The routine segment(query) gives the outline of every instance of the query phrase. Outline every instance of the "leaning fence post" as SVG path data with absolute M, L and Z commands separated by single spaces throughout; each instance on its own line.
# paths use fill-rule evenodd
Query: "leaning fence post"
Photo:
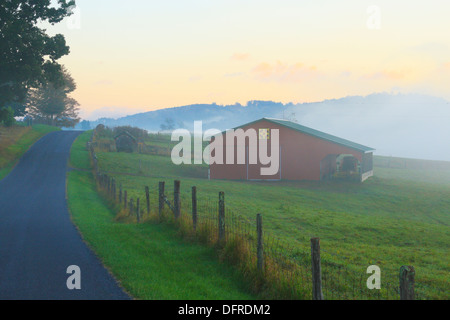
M 399 279 L 400 283 L 400 300 L 414 300 L 415 298 L 414 288 L 415 286 L 415 270 L 413 266 L 402 266 L 400 269 Z
M 219 236 L 219 242 L 223 241 L 225 237 L 225 205 L 224 192 L 220 192 L 219 195 L 219 211 L 218 228 L 219 233 L 218 238 Z
M 313 300 L 323 300 L 322 286 L 321 271 L 320 245 L 320 238 L 311 238 L 311 252 L 312 270 L 313 292 Z
M 194 185 L 194 187 L 192 187 L 192 210 L 193 228 L 195 232 L 197 228 L 197 189 Z
M 164 202 L 165 182 L 159 182 L 159 217 L 161 218 L 163 210 L 164 210 Z
M 145 188 L 146 198 L 147 214 L 148 216 L 150 212 L 150 195 L 149 188 L 147 185 Z
M 264 272 L 264 260 L 263 241 L 262 220 L 262 216 L 261 214 L 257 214 L 257 267 L 260 272 Z
M 140 223 L 140 199 L 138 196 L 136 206 L 136 211 L 137 223 Z
M 174 182 L 174 212 L 175 218 L 179 218 L 181 213 L 180 191 L 180 182 L 181 181 L 177 180 L 175 181 Z

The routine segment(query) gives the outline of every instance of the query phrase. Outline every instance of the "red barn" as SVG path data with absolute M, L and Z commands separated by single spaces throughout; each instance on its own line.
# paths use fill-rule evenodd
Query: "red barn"
M 362 182 L 373 175 L 373 153 L 374 149 L 322 132 L 285 120 L 264 118 L 257 121 L 249 123 L 234 129 L 215 136 L 210 144 L 212 157 L 217 163 L 210 163 L 210 179 L 245 180 L 328 180 L 336 177 L 343 176 L 356 178 Z M 244 138 L 228 135 L 231 132 L 245 133 Z M 261 158 L 261 152 L 271 157 L 271 163 L 267 163 L 267 157 Z M 262 172 L 271 166 L 271 170 L 264 172 Z

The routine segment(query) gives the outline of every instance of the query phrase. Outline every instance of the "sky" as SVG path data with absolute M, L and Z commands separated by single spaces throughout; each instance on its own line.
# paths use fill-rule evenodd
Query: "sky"
M 78 86 L 72 96 L 79 101 L 82 118 L 93 120 L 103 116 L 114 117 L 159 109 L 199 103 L 233 104 L 256 100 L 269 100 L 286 103 L 312 102 L 354 95 L 366 95 L 377 92 L 423 93 L 450 99 L 450 18 L 450 1 L 444 0 L 414 1 L 318 0 L 314 1 L 286 0 L 174 0 L 164 1 L 142 0 L 76 0 L 77 4 L 73 15 L 54 26 L 45 26 L 49 34 L 63 33 L 72 53 L 60 60 L 70 71 Z

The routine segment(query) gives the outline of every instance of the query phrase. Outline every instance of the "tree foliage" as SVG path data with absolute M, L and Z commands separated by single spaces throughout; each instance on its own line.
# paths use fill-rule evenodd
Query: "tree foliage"
M 117 127 L 113 127 L 113 136 L 117 136 L 124 132 L 128 132 L 130 134 L 135 138 L 139 140 L 144 140 L 149 137 L 148 136 L 148 131 L 137 127 L 127 126 L 121 126 Z
M 14 111 L 12 107 L 9 107 L 5 108 L 1 108 L 0 111 L 0 123 L 1 123 L 7 127 L 9 127 L 15 124 Z
M 69 53 L 69 48 L 66 44 L 64 36 L 60 34 L 53 36 L 46 35 L 45 30 L 38 27 L 38 23 L 45 22 L 55 24 L 71 14 L 70 8 L 75 5 L 75 0 L 58 0 L 56 5 L 51 6 L 51 0 L 1 0 L 0 5 L 0 109 L 10 103 L 23 102 L 29 89 L 43 83 L 53 83 L 58 87 L 63 81 L 61 64 L 56 63 L 58 59 Z
M 68 71 L 62 67 L 63 81 L 57 86 L 51 82 L 39 85 L 37 88 L 30 89 L 27 100 L 28 114 L 39 122 L 62 127 L 74 127 L 80 120 L 78 117 L 78 102 L 68 95 L 76 89 L 76 83 Z

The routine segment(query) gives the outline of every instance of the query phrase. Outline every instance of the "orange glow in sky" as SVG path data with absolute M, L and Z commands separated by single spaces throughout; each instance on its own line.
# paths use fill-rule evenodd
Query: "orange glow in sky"
M 243 104 L 251 100 L 271 100 L 281 102 L 306 102 L 386 91 L 426 93 L 450 99 L 450 38 L 448 34 L 450 27 L 450 2 L 437 0 L 425 1 L 365 1 L 359 0 L 335 1 L 301 1 L 231 0 L 203 1 L 94 0 L 77 0 L 77 8 L 74 15 L 55 26 L 46 27 L 50 33 L 64 33 L 72 54 L 60 60 L 72 74 L 79 86 L 73 96 L 81 103 L 81 116 L 88 118 L 128 114 L 197 103 Z

